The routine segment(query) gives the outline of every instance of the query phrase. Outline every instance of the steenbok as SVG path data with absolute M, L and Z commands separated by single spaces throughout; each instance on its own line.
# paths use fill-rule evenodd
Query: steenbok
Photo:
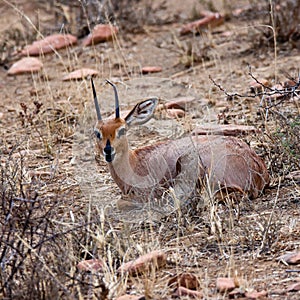
M 112 177 L 122 192 L 136 201 L 142 202 L 149 201 L 160 201 L 167 191 L 172 191 L 172 195 L 180 198 L 186 197 L 196 190 L 204 186 L 208 187 L 213 194 L 223 191 L 237 191 L 252 197 L 257 197 L 269 182 L 269 175 L 263 160 L 243 141 L 234 137 L 209 135 L 205 136 L 190 136 L 175 140 L 168 140 L 132 150 L 130 149 L 126 135 L 128 129 L 134 126 L 143 124 L 150 120 L 158 103 L 158 98 L 151 98 L 136 104 L 124 119 L 120 117 L 118 93 L 115 85 L 107 80 L 114 90 L 115 98 L 115 118 L 102 119 L 93 80 L 92 87 L 96 111 L 98 120 L 94 130 L 96 138 L 96 151 L 101 153 L 106 161 Z

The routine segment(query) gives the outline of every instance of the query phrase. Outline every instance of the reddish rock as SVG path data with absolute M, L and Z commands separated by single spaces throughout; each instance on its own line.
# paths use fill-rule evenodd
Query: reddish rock
M 240 8 L 238 8 L 232 11 L 232 15 L 236 17 L 238 17 L 242 14 L 246 12 L 250 9 L 251 9 L 251 5 L 246 5 Z
M 229 293 L 228 294 L 228 298 L 231 299 L 237 299 L 245 297 L 245 290 L 241 288 L 236 288 Z
M 247 292 L 245 293 L 245 297 L 248 299 L 254 299 L 252 300 L 258 299 L 262 299 L 266 298 L 268 294 L 267 291 L 261 291 L 259 292 L 255 291 L 251 291 L 253 292 Z
M 292 80 L 288 80 L 286 81 L 285 81 L 283 86 L 285 87 L 283 88 L 289 88 L 293 87 L 298 83 Z
M 90 272 L 98 272 L 103 270 L 104 264 L 102 260 L 96 259 L 89 259 L 91 260 L 86 260 L 82 261 L 77 264 L 77 268 L 81 271 Z
M 85 46 L 89 46 L 93 45 L 110 40 L 112 39 L 114 35 L 116 35 L 118 31 L 117 27 L 114 26 L 109 24 L 100 24 L 96 25 L 90 34 L 83 40 L 82 45 Z
M 169 286 L 174 285 L 176 285 L 176 287 L 183 287 L 188 289 L 195 290 L 199 289 L 200 285 L 198 279 L 196 275 L 189 273 L 184 273 L 176 275 L 169 280 L 168 284 Z
M 231 31 L 225 31 L 221 33 L 221 36 L 227 38 L 225 37 L 229 37 L 233 35 L 233 32 Z
M 260 132 L 258 131 L 260 130 L 253 126 L 241 125 L 236 125 L 232 124 L 228 125 L 210 124 L 206 124 L 208 125 L 200 125 L 195 128 L 192 132 L 192 135 L 205 135 L 209 134 L 214 135 L 219 135 L 232 136 L 245 135 Z
M 76 70 L 70 73 L 65 76 L 64 76 L 62 80 L 65 81 L 81 79 L 85 78 L 89 76 L 97 75 L 99 74 L 97 70 L 86 68 L 83 68 Z
M 47 37 L 41 40 L 33 42 L 33 44 L 26 46 L 21 52 L 22 55 L 37 56 L 41 54 L 45 54 L 55 52 L 53 51 L 57 50 L 73 45 L 77 43 L 77 39 L 75 36 L 68 34 L 55 34 Z
M 166 117 L 171 119 L 175 119 L 184 117 L 185 116 L 185 112 L 181 109 L 167 109 L 166 112 Z
M 300 291 L 300 282 L 296 283 L 295 283 L 287 287 L 287 291 L 290 292 L 295 292 Z
M 162 70 L 162 68 L 158 66 L 146 66 L 142 68 L 142 74 L 154 73 L 161 72 Z
M 220 25 L 224 22 L 224 18 L 218 13 L 212 13 L 208 15 L 201 19 L 187 24 L 183 26 L 180 32 L 181 35 L 184 35 L 192 32 L 196 32 L 202 29 L 205 29 L 209 27 L 212 28 L 216 27 Z
M 259 79 L 256 81 L 251 82 L 249 86 L 250 87 L 250 91 L 253 93 L 262 92 L 264 87 L 264 86 L 269 87 L 269 81 L 267 79 L 261 78 L 263 79 Z
M 144 296 L 138 295 L 131 295 L 125 294 L 127 295 L 123 295 L 115 299 L 118 300 L 137 300 L 144 299 Z
M 179 98 L 172 99 L 165 103 L 165 107 L 169 109 L 172 108 L 178 109 L 182 109 L 185 110 L 188 105 L 195 102 L 195 98 L 193 97 L 177 97 Z
M 284 88 L 281 84 L 277 84 L 271 87 L 271 89 L 275 92 L 275 91 L 279 91 L 275 93 L 269 96 L 269 97 L 271 100 L 275 100 L 284 99 L 282 98 L 286 97 L 286 93 L 284 92 Z
M 181 286 L 179 287 L 178 287 L 175 293 L 175 295 L 180 297 L 181 296 L 187 296 L 196 299 L 202 299 L 203 297 L 203 293 L 198 291 L 192 290 L 189 289 Z
M 217 278 L 216 285 L 218 291 L 221 292 L 229 292 L 233 290 L 237 287 L 238 287 L 234 279 L 232 278 L 225 278 L 219 277 L 221 278 Z
M 174 119 L 181 118 L 185 116 L 185 111 L 181 109 L 167 109 L 165 105 L 163 104 L 161 104 L 157 106 L 156 111 L 156 118 L 161 119 Z
M 300 264 L 300 252 L 296 252 L 294 253 L 289 253 L 284 255 L 280 257 L 279 256 L 279 260 L 285 263 L 286 264 L 292 264 L 292 265 L 296 264 Z
M 166 264 L 166 255 L 163 251 L 157 250 L 158 251 L 153 251 L 144 255 L 140 256 L 138 259 L 130 261 L 121 265 L 118 270 L 119 273 L 128 273 L 133 276 L 139 274 L 147 272 L 153 268 L 159 268 Z
M 7 73 L 9 74 L 7 75 L 17 75 L 27 73 L 37 72 L 41 70 L 43 66 L 42 62 L 39 59 L 31 57 L 25 57 L 20 60 L 14 63 L 10 68 Z

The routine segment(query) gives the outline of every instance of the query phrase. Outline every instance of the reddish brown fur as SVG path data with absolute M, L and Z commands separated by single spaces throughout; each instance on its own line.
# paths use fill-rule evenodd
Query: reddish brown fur
M 126 121 L 120 118 L 99 121 L 96 127 L 102 134 L 102 140 L 98 140 L 97 145 L 98 149 L 102 153 L 108 139 L 115 152 L 114 159 L 108 164 L 111 175 L 123 193 L 126 194 L 131 193 L 148 198 L 148 196 L 160 197 L 162 186 L 167 187 L 174 184 L 182 169 L 188 170 L 190 161 L 189 157 L 200 159 L 195 167 L 199 166 L 199 171 L 198 175 L 202 185 L 209 179 L 212 192 L 217 192 L 225 188 L 239 191 L 253 197 L 257 197 L 269 182 L 269 175 L 265 165 L 261 158 L 244 142 L 234 137 L 212 136 L 202 136 L 188 137 L 173 141 L 169 140 L 164 142 L 158 143 L 133 150 L 129 150 L 128 141 L 126 135 L 116 136 L 119 128 L 126 125 Z M 157 189 L 158 192 L 152 192 Z

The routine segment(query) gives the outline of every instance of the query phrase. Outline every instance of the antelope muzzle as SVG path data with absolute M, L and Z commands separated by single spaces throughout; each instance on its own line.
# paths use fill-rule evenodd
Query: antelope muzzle
M 103 148 L 103 153 L 106 161 L 110 163 L 111 162 L 112 162 L 115 156 L 115 151 L 113 147 L 112 147 L 110 142 L 108 138 L 106 145 L 104 149 Z

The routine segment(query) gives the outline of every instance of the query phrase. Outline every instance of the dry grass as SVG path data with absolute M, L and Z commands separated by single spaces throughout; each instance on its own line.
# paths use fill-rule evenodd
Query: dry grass
M 220 276 L 240 277 L 244 289 L 268 289 L 270 298 L 283 299 L 276 289 L 284 289 L 296 277 L 287 272 L 291 267 L 279 265 L 275 258 L 288 251 L 300 249 L 299 213 L 300 197 L 299 180 L 286 176 L 299 167 L 299 98 L 290 99 L 268 109 L 259 106 L 262 97 L 241 99 L 235 98 L 223 101 L 224 95 L 213 87 L 204 73 L 208 71 L 231 90 L 243 91 L 248 87 L 243 83 L 250 77 L 240 69 L 244 59 L 256 61 L 256 56 L 245 57 L 244 49 L 229 50 L 236 44 L 251 45 L 247 35 L 235 36 L 225 44 L 224 38 L 212 35 L 208 39 L 209 45 L 215 45 L 209 57 L 211 65 L 193 66 L 203 60 L 202 55 L 190 65 L 193 73 L 183 73 L 174 81 L 157 78 L 140 80 L 136 67 L 144 63 L 142 56 L 149 56 L 149 62 L 165 62 L 165 77 L 185 70 L 177 61 L 189 51 L 185 47 L 171 53 L 162 47 L 156 57 L 150 58 L 156 50 L 150 51 L 134 36 L 137 53 L 131 54 L 132 41 L 123 40 L 121 36 L 116 41 L 89 49 L 77 47 L 43 59 L 46 66 L 40 74 L 10 78 L 0 74 L 4 81 L 2 111 L 0 126 L 1 133 L 0 200 L 0 297 L 4 299 L 110 299 L 125 293 L 143 294 L 148 299 L 170 299 L 174 289 L 167 284 L 172 276 L 183 271 L 195 273 L 206 298 L 226 298 L 215 291 L 215 279 Z M 223 123 L 254 124 L 262 129 L 262 134 L 245 138 L 265 159 L 272 176 L 271 187 L 259 199 L 238 201 L 230 196 L 220 203 L 207 192 L 192 199 L 185 205 L 160 219 L 147 218 L 139 211 L 119 212 L 115 206 L 121 194 L 111 179 L 102 161 L 98 167 L 94 161 L 92 132 L 93 116 L 91 91 L 88 81 L 62 83 L 60 79 L 69 69 L 86 65 L 94 66 L 101 72 L 100 77 L 117 77 L 124 87 L 120 92 L 123 109 L 133 105 L 136 99 L 155 94 L 165 99 L 187 94 L 194 94 L 199 104 L 190 111 L 195 124 L 209 121 Z M 168 260 L 165 268 L 135 277 L 121 276 L 116 272 L 120 264 L 155 249 L 162 249 L 168 254 Z M 181 121 L 183 125 L 166 120 L 156 120 L 129 137 L 134 147 L 167 137 L 181 136 L 188 124 L 187 119 Z M 77 263 L 88 258 L 102 258 L 105 263 L 104 272 L 79 272 Z M 103 111 L 111 112 L 111 90 L 101 86 L 102 79 L 97 79 Z M 264 69 L 257 64 L 257 73 L 274 78 L 273 68 Z M 282 63 L 291 73 L 295 67 L 279 57 L 278 66 Z M 8 40 L 16 45 L 25 41 L 18 36 L 16 43 L 10 34 Z M 172 69 L 168 63 L 171 59 L 176 66 Z M 190 37 L 192 44 L 197 41 L 196 37 Z M 272 64 L 273 58 L 269 56 L 266 60 Z M 161 37 L 171 34 L 166 30 Z M 291 300 L 298 295 L 287 295 Z M 10 15 L 17 16 L 16 12 L 11 10 Z M 182 44 L 190 42 L 181 39 Z M 220 51 L 221 55 L 211 55 Z

